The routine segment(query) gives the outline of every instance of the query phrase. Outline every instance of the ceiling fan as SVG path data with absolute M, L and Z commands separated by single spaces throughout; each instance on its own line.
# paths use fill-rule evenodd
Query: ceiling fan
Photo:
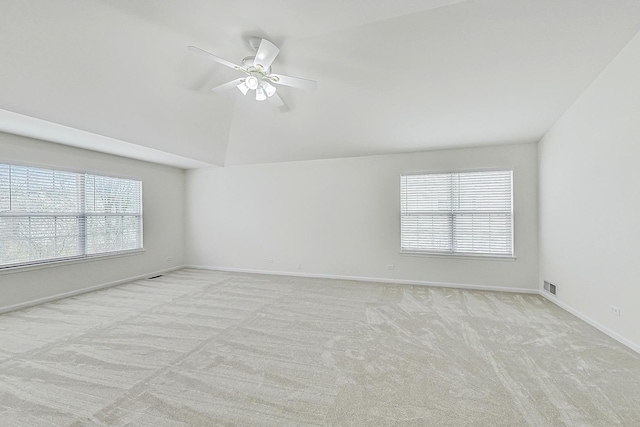
M 235 64 L 195 46 L 187 46 L 188 50 L 246 74 L 245 76 L 213 88 L 211 90 L 217 92 L 232 89 L 236 87 L 245 95 L 251 90 L 255 91 L 255 100 L 260 101 L 268 100 L 271 104 L 277 107 L 281 107 L 285 104 L 277 93 L 274 84 L 311 90 L 315 90 L 317 86 L 316 81 L 273 73 L 271 66 L 279 52 L 279 48 L 268 40 L 257 37 L 250 37 L 249 44 L 256 52 L 255 56 L 249 56 L 244 58 L 241 65 Z

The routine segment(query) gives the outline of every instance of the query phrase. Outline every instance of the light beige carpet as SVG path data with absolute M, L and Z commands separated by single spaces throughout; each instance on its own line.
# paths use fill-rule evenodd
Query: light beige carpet
M 140 281 L 0 316 L 0 426 L 121 426 L 306 425 L 535 426 L 640 425 L 640 356 L 538 296 L 370 283 L 215 272 L 184 269 L 153 280 Z

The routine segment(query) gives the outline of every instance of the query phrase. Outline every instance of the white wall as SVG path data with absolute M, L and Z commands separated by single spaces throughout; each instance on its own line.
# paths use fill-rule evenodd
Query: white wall
M 538 262 L 537 230 L 537 148 L 535 144 L 436 151 L 423 153 L 281 163 L 192 170 L 187 172 L 187 264 L 222 268 L 430 282 L 506 288 L 537 289 Z M 514 168 L 516 262 L 400 256 L 399 177 L 402 172 L 462 170 L 480 168 Z M 395 264 L 395 271 L 387 271 L 388 264 Z
M 80 171 L 139 179 L 143 180 L 143 194 L 144 252 L 132 255 L 87 260 L 35 269 L 0 270 L 0 311 L 50 297 L 160 271 L 182 265 L 184 260 L 184 170 L 113 156 L 7 134 L 0 132 L 0 163 L 15 163 Z M 167 257 L 173 258 L 169 263 Z
M 557 300 L 564 306 L 640 351 L 640 49 L 640 33 L 627 46 L 566 113 L 541 142 L 539 148 L 540 174 L 540 242 L 541 282 L 546 279 L 557 285 L 559 291 Z M 609 304 L 621 308 L 621 317 L 616 317 L 609 313 Z

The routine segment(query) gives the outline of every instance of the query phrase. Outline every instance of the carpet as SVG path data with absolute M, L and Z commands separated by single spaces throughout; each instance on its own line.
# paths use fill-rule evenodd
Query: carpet
M 6 314 L 0 316 L 0 426 L 202 426 L 224 425 L 459 426 L 579 426 L 640 425 L 640 356 L 539 296 L 508 293 L 182 269 L 152 280 L 142 280 Z

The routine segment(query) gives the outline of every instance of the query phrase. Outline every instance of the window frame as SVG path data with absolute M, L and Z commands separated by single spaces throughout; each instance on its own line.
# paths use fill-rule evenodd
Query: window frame
M 139 233 L 138 238 L 139 244 L 138 248 L 120 250 L 95 253 L 88 253 L 87 238 L 87 219 L 93 216 L 100 216 L 100 214 L 90 213 L 84 205 L 81 212 L 77 213 L 76 217 L 83 217 L 82 224 L 78 226 L 78 232 L 85 234 L 79 237 L 82 247 L 81 254 L 26 261 L 0 265 L 0 274 L 37 269 L 41 269 L 63 264 L 70 264 L 94 261 L 107 258 L 112 258 L 140 254 L 145 252 L 144 241 L 144 184 L 142 178 L 75 169 L 61 167 L 56 165 L 27 163 L 10 160 L 0 161 L 0 165 L 39 169 L 64 173 L 71 173 L 81 177 L 83 183 L 82 194 L 82 203 L 85 204 L 84 195 L 88 176 L 96 176 L 122 180 L 135 181 L 139 183 L 140 193 L 140 206 L 139 213 L 106 214 L 123 217 L 128 216 L 139 217 L 138 227 Z M 39 212 L 5 213 L 4 217 L 19 217 L 30 218 L 39 216 L 50 218 L 64 217 L 69 216 L 67 212 L 51 212 L 45 213 Z
M 512 261 L 516 261 L 515 227 L 516 225 L 514 195 L 515 191 L 515 179 L 516 173 L 512 167 L 507 167 L 503 168 L 458 169 L 419 171 L 401 172 L 399 175 L 399 184 L 398 188 L 399 194 L 398 200 L 399 236 L 399 253 L 402 256 L 419 257 L 430 257 L 448 259 L 468 259 L 483 260 Z M 402 244 L 402 183 L 403 177 L 415 175 L 461 174 L 472 173 L 480 173 L 483 172 L 511 172 L 511 254 L 480 253 L 458 252 L 436 251 L 413 249 L 403 249 Z M 453 236 L 453 228 L 450 236 Z

